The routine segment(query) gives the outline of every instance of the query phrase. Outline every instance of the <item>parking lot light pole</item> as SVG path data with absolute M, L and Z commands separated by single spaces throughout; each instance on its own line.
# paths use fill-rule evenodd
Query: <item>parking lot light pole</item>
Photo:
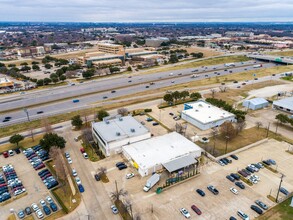
M 276 198 L 275 202 L 278 203 L 278 198 L 281 186 L 283 179 L 285 176 L 284 174 L 281 174 L 281 177 L 279 186 Z

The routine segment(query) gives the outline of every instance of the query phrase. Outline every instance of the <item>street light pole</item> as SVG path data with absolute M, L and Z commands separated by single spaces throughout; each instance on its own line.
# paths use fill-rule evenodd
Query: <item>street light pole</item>
M 28 121 L 30 121 L 28 110 L 25 108 L 22 110 L 26 113 Z
M 285 176 L 284 174 L 281 174 L 281 177 L 279 186 L 276 198 L 275 202 L 278 203 L 278 198 L 281 186 L 283 179 Z
M 225 154 L 227 153 L 227 149 L 229 136 L 225 136 L 226 140 L 226 143 Z

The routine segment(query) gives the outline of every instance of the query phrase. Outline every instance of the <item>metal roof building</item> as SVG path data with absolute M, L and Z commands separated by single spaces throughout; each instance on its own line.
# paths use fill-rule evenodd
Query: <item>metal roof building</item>
M 92 123 L 92 134 L 96 143 L 97 143 L 106 156 L 117 153 L 121 152 L 121 147 L 135 142 L 147 139 L 151 137 L 150 131 L 139 122 L 131 116 L 120 117 L 119 115 L 114 118 L 106 117 L 103 121 L 99 122 Z
M 202 149 L 198 146 L 183 136 L 176 132 L 172 132 L 161 136 L 155 137 L 145 140 L 141 141 L 122 147 L 122 151 L 124 155 L 136 169 L 137 169 L 141 176 L 146 176 L 152 174 L 152 173 L 162 169 L 164 167 L 170 172 L 178 170 L 190 165 L 197 163 L 196 159 L 201 155 Z
M 290 97 L 286 98 L 279 100 L 273 102 L 273 108 L 276 109 L 284 111 L 292 114 L 293 112 L 293 97 Z
M 252 98 L 254 99 L 246 100 L 241 104 L 245 107 L 249 109 L 250 109 L 254 110 L 263 108 L 268 106 L 269 102 L 266 99 L 262 98 Z

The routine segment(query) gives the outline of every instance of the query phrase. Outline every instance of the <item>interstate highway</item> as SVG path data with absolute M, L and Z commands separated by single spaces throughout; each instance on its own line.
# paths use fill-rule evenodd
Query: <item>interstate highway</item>
M 12 109 L 17 107 L 20 108 L 40 103 L 45 103 L 34 107 L 28 109 L 30 119 L 40 118 L 40 117 L 63 113 L 85 108 L 90 104 L 104 100 L 105 104 L 110 103 L 107 99 L 136 93 L 188 82 L 216 76 L 218 75 L 213 72 L 217 71 L 221 75 L 226 75 L 253 69 L 254 61 L 249 61 L 242 63 L 235 63 L 237 67 L 230 68 L 224 67 L 223 64 L 212 66 L 208 66 L 207 69 L 201 67 L 181 70 L 162 72 L 153 74 L 135 75 L 128 79 L 129 75 L 120 76 L 115 78 L 110 78 L 97 81 L 80 84 L 73 86 L 68 86 L 61 88 L 54 88 L 54 90 L 44 91 L 40 91 L 30 94 L 14 96 L 10 102 L 8 98 L 0 99 L 0 108 L 2 111 Z M 23 110 L 16 110 L 16 111 L 0 115 L 0 127 L 25 121 L 27 116 Z M 274 67 L 277 64 L 271 63 L 264 63 L 263 68 Z M 195 74 L 199 74 L 199 77 L 195 78 L 191 78 L 194 69 L 199 69 Z M 58 101 L 46 104 L 48 102 L 68 97 L 73 98 L 66 100 Z M 4 118 L 10 116 L 11 120 L 3 123 Z M 72 103 L 72 99 L 78 99 L 81 101 L 77 103 Z M 98 92 L 90 95 L 82 95 L 90 92 Z M 156 82 L 153 86 L 148 84 L 152 81 Z M 40 111 L 44 112 L 41 115 L 36 113 Z M 115 93 L 110 93 L 115 89 Z M 224 69 L 228 69 L 228 71 L 224 71 Z M 228 72 L 232 69 L 232 73 Z M 173 73 L 172 77 L 169 73 Z M 145 87 L 149 85 L 149 89 Z

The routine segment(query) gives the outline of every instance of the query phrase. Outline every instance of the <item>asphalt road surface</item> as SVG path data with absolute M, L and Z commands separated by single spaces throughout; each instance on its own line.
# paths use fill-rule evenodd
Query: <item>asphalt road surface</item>
M 102 80 L 79 84 L 74 86 L 59 87 L 49 90 L 34 92 L 21 95 L 16 95 L 9 97 L 4 97 L 0 99 L 0 107 L 1 111 L 11 110 L 17 108 L 24 108 L 35 104 L 40 106 L 27 108 L 30 120 L 40 118 L 46 116 L 59 114 L 86 108 L 91 104 L 101 101 L 105 104 L 114 102 L 106 99 L 142 92 L 155 89 L 202 79 L 219 76 L 252 70 L 254 65 L 260 62 L 250 61 L 247 62 L 235 63 L 236 66 L 231 68 L 225 67 L 224 64 L 195 68 L 181 70 L 162 72 L 152 74 L 136 75 L 135 76 L 123 75 L 113 78 L 102 79 Z M 17 110 L 10 113 L 0 114 L 0 127 L 22 122 L 27 120 L 27 114 L 22 110 Z M 271 63 L 264 63 L 262 68 L 274 67 L 277 64 Z M 3 122 L 6 117 L 12 117 L 9 121 Z M 74 104 L 72 99 L 77 99 L 80 101 Z M 190 78 L 194 74 L 199 76 L 195 78 Z M 150 86 L 150 82 L 154 82 L 154 84 Z M 60 99 L 71 98 L 66 100 L 62 100 Z M 198 72 L 191 72 L 195 70 Z M 85 95 L 89 93 L 93 94 Z

